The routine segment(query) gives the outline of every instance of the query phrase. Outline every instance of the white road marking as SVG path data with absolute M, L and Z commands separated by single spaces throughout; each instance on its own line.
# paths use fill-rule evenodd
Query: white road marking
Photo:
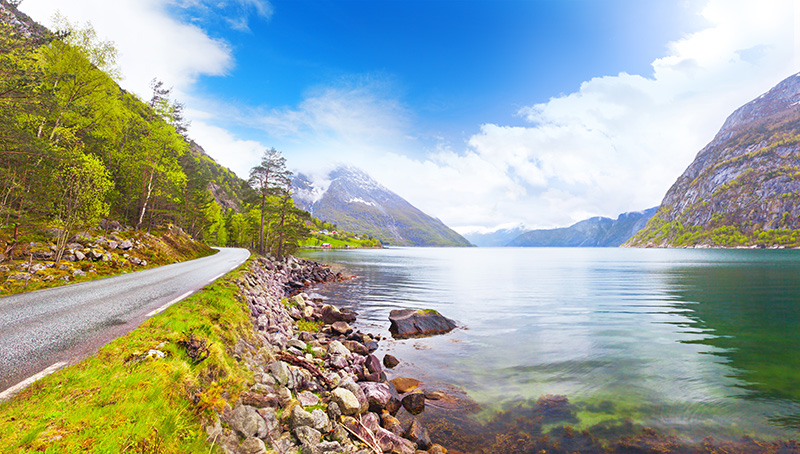
M 213 278 L 209 281 L 210 283 L 213 282 L 219 278 L 228 273 L 226 272 L 224 273 L 222 273 Z
M 165 310 L 172 305 L 178 302 L 187 297 L 193 293 L 191 290 L 185 293 L 156 309 L 147 314 L 146 313 L 146 317 L 151 317 Z
M 52 365 L 40 372 L 24 380 L 0 393 L 0 402 L 3 402 L 11 398 L 28 386 L 38 380 L 57 371 L 68 364 L 65 362 L 59 362 Z

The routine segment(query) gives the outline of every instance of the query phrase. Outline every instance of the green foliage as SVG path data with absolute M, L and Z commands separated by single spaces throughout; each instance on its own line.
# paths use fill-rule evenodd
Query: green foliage
M 249 247 L 277 255 L 290 254 L 309 234 L 310 215 L 293 206 L 285 160 L 277 150 L 267 150 L 260 164 L 252 169 L 250 185 L 206 156 L 200 147 L 187 139 L 182 105 L 171 98 L 171 91 L 156 79 L 151 84 L 152 96 L 146 102 L 117 87 L 116 51 L 110 42 L 100 40 L 91 26 L 78 27 L 58 17 L 59 32 L 52 35 L 36 29 L 34 34 L 3 8 L 0 17 L 0 116 L 0 229 L 8 227 L 25 232 L 57 227 L 63 234 L 60 250 L 75 230 L 108 216 L 146 231 L 168 225 L 177 225 L 193 237 L 212 245 Z

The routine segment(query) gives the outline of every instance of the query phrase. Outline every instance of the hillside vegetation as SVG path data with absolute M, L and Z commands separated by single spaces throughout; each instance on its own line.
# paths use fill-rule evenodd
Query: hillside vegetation
M 120 88 L 117 83 L 116 52 L 112 43 L 100 40 L 90 26 L 81 29 L 60 18 L 53 33 L 38 25 L 5 0 L 0 0 L 0 195 L 0 254 L 0 260 L 23 256 L 29 242 L 54 243 L 52 262 L 59 263 L 77 238 L 96 228 L 100 222 L 114 222 L 148 233 L 174 226 L 209 245 L 251 247 L 265 253 L 288 255 L 308 234 L 309 215 L 291 204 L 285 161 L 276 150 L 266 150 L 261 163 L 253 168 L 250 181 L 245 181 L 207 156 L 200 145 L 188 139 L 182 104 L 171 98 L 171 90 L 154 78 L 150 98 L 145 100 Z
M 631 246 L 673 247 L 677 246 L 710 247 L 800 247 L 800 237 L 797 232 L 800 220 L 800 75 L 794 75 L 783 81 L 766 93 L 738 109 L 730 115 L 712 142 L 699 152 L 694 161 L 667 192 L 658 211 L 643 230 L 626 243 Z

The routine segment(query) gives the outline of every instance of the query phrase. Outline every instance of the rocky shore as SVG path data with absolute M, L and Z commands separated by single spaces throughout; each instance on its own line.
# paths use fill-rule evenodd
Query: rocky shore
M 414 416 L 424 410 L 426 398 L 413 379 L 388 381 L 381 361 L 373 353 L 378 347 L 379 338 L 352 328 L 357 314 L 324 303 L 300 292 L 310 284 L 344 278 L 315 262 L 290 258 L 286 260 L 259 258 L 251 262 L 249 272 L 236 281 L 249 308 L 254 330 L 252 341 L 241 341 L 233 348 L 235 356 L 253 371 L 254 381 L 247 391 L 241 393 L 233 406 L 227 406 L 207 428 L 209 441 L 227 453 L 237 454 L 280 453 L 395 453 L 406 454 L 447 452 L 442 446 L 431 443 L 428 432 Z M 388 354 L 382 363 L 393 368 L 397 360 Z

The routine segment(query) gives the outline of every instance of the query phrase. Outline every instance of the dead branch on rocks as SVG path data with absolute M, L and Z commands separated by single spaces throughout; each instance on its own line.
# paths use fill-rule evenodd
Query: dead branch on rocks
M 191 359 L 194 364 L 198 364 L 209 357 L 210 353 L 209 349 L 212 343 L 206 344 L 206 340 L 201 338 L 195 338 L 192 332 L 188 334 L 184 333 L 184 339 L 177 342 L 177 344 L 185 348 L 187 354 Z
M 317 366 L 302 358 L 282 352 L 277 355 L 277 359 L 305 369 L 311 373 L 315 377 L 322 381 L 328 388 L 332 388 L 333 386 L 332 382 L 321 372 Z

